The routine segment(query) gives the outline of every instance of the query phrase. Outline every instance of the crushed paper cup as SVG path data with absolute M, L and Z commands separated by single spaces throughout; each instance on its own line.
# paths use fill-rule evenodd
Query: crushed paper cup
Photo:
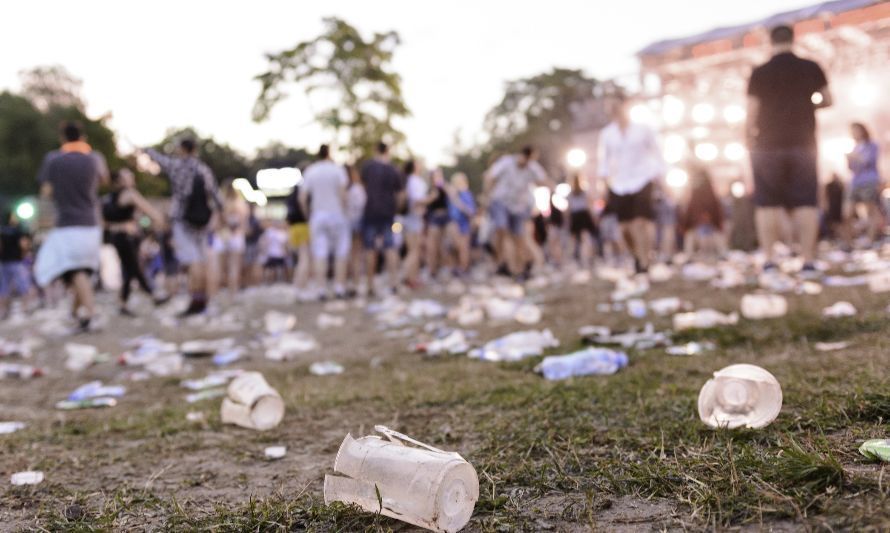
M 775 294 L 747 294 L 742 297 L 741 304 L 741 312 L 742 316 L 748 319 L 753 320 L 777 318 L 785 316 L 788 311 L 788 305 L 787 301 L 783 296 Z
M 342 374 L 344 372 L 344 368 L 341 364 L 331 361 L 326 361 L 322 362 L 316 362 L 311 364 L 309 368 L 310 375 L 322 376 Z
M 782 406 L 782 392 L 780 384 L 770 372 L 758 366 L 747 364 L 736 364 L 724 368 L 714 373 L 714 377 L 702 387 L 698 400 L 698 409 L 701 420 L 710 427 L 732 429 L 741 427 L 752 428 L 761 428 L 770 424 L 778 415 Z
M 733 313 L 727 314 L 721 313 L 713 309 L 706 308 L 686 313 L 679 313 L 673 316 L 673 325 L 675 330 L 680 331 L 691 329 L 704 329 L 726 325 L 735 325 L 738 321 L 738 313 Z
M 857 312 L 856 308 L 851 303 L 844 301 L 840 301 L 832 305 L 823 309 L 823 316 L 832 318 L 849 317 L 855 316 Z
M 287 450 L 286 446 L 271 446 L 264 449 L 264 453 L 265 457 L 269 459 L 274 460 L 280 459 L 286 456 Z
M 270 429 L 278 425 L 283 418 L 285 409 L 284 403 L 277 391 L 270 386 L 259 372 L 245 372 L 231 382 L 227 390 L 228 396 L 223 400 L 221 408 L 221 418 L 222 422 L 262 431 Z
M 22 472 L 18 472 L 11 475 L 11 484 L 15 486 L 30 485 L 35 485 L 43 482 L 45 477 L 43 472 L 39 471 L 26 471 Z
M 542 310 L 536 305 L 528 303 L 530 304 L 521 304 L 515 311 L 513 315 L 514 320 L 524 325 L 531 325 L 536 324 L 542 320 Z

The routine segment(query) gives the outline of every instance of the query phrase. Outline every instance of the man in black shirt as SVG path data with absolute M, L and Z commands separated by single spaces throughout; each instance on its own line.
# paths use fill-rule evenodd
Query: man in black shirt
M 377 156 L 362 167 L 361 176 L 366 191 L 367 199 L 362 220 L 362 237 L 367 256 L 366 274 L 369 293 L 373 291 L 373 281 L 376 270 L 378 251 L 382 248 L 384 252 L 390 290 L 395 292 L 398 282 L 398 254 L 396 250 L 392 228 L 397 212 L 403 201 L 403 181 L 397 169 L 390 163 L 388 146 L 381 142 L 377 148 Z
M 755 185 L 754 200 L 757 207 L 756 220 L 760 245 L 766 256 L 765 270 L 773 269 L 772 249 L 782 232 L 783 210 L 789 210 L 798 235 L 804 262 L 803 274 L 815 273 L 814 261 L 818 236 L 819 219 L 818 208 L 818 187 L 815 109 L 831 106 L 832 100 L 826 76 L 817 63 L 797 57 L 792 51 L 794 37 L 793 30 L 787 26 L 779 26 L 770 31 L 774 55 L 768 62 L 754 69 L 748 85 L 748 111 L 747 134 Z

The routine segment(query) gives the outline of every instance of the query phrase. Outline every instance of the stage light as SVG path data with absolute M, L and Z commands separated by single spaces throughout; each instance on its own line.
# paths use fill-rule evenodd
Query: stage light
M 719 150 L 715 144 L 711 143 L 700 143 L 695 146 L 695 154 L 697 158 L 703 161 L 712 161 L 716 159 L 719 154 Z
M 878 88 L 865 77 L 860 75 L 856 79 L 855 83 L 851 89 L 850 94 L 851 99 L 856 106 L 863 107 L 871 106 L 876 100 L 878 96 Z
M 566 162 L 568 166 L 574 169 L 578 169 L 584 166 L 587 161 L 587 156 L 586 152 L 582 149 L 578 148 L 572 148 L 567 152 L 566 157 Z
M 824 99 L 823 95 L 819 92 L 814 92 L 811 97 L 811 100 L 814 105 L 820 105 L 823 103 Z
M 680 188 L 685 186 L 688 182 L 689 178 L 688 174 L 685 170 L 678 168 L 673 168 L 666 174 L 665 179 L 668 186 L 675 188 Z
M 638 104 L 631 107 L 629 115 L 630 120 L 634 123 L 652 125 L 655 121 L 654 115 L 651 109 L 645 104 Z
M 712 122 L 715 117 L 716 111 L 713 105 L 708 103 L 701 103 L 695 105 L 692 110 L 692 117 L 695 122 L 703 124 Z
M 567 183 L 559 183 L 555 188 L 555 195 L 563 198 L 567 198 L 571 194 L 572 190 L 572 186 Z
M 685 105 L 683 101 L 673 96 L 666 96 L 663 101 L 662 112 L 662 118 L 665 124 L 669 126 L 675 126 L 681 123 L 685 114 Z
M 256 177 L 258 188 L 271 196 L 286 196 L 296 186 L 302 181 L 302 176 L 299 169 L 295 168 L 269 168 L 258 171 Z
M 730 190 L 733 197 L 738 199 L 743 197 L 746 193 L 746 188 L 745 184 L 741 181 L 736 181 L 732 183 Z
M 744 122 L 746 115 L 746 111 L 741 105 L 733 104 L 726 107 L 723 112 L 723 116 L 727 123 L 732 124 L 738 124 Z
M 15 209 L 16 216 L 22 221 L 26 221 L 30 220 L 35 216 L 36 212 L 36 206 L 31 202 L 26 200 L 19 203 Z
M 550 208 L 551 194 L 549 188 L 543 186 L 534 188 L 534 197 L 536 209 L 545 216 L 549 216 L 550 212 Z
M 665 136 L 663 153 L 665 161 L 672 164 L 680 162 L 684 157 L 688 147 L 685 139 L 681 135 L 675 134 Z
M 568 208 L 568 200 L 566 196 L 562 196 L 555 192 L 551 197 L 551 201 L 553 206 L 557 209 L 561 211 L 566 211 Z
M 723 152 L 725 158 L 731 161 L 739 161 L 743 159 L 746 155 L 746 151 L 745 146 L 738 142 L 733 142 L 726 145 Z

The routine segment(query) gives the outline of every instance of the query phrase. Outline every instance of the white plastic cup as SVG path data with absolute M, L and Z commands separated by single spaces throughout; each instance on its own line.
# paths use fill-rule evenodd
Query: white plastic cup
M 259 372 L 245 372 L 231 382 L 227 391 L 228 397 L 223 400 L 221 408 L 221 418 L 223 423 L 228 423 L 251 429 L 263 431 L 273 428 L 280 423 L 284 415 L 284 403 L 277 391 L 270 386 Z
M 732 429 L 740 427 L 753 428 L 761 428 L 770 424 L 778 415 L 782 406 L 782 391 L 778 380 L 768 371 L 758 366 L 747 364 L 736 364 L 721 369 L 702 387 L 698 400 L 698 409 L 701 420 L 710 427 Z
M 457 453 L 442 451 L 380 426 L 375 430 L 386 435 L 389 441 L 372 435 L 355 440 L 350 434 L 344 439 L 335 461 L 334 470 L 349 477 L 325 476 L 324 494 L 326 504 L 336 501 L 357 505 L 367 511 L 382 514 L 421 527 L 440 532 L 457 532 L 468 523 L 479 495 L 478 478 L 474 468 Z
M 747 294 L 742 297 L 741 304 L 741 313 L 745 318 L 755 320 L 761 319 L 778 318 L 786 315 L 788 310 L 787 300 L 783 296 L 774 294 Z
M 868 276 L 868 284 L 869 288 L 872 292 L 879 293 L 890 291 L 890 270 L 885 270 L 883 271 L 875 272 Z

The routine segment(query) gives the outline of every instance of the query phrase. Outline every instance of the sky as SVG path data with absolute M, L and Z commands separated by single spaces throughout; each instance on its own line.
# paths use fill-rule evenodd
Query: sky
M 413 115 L 401 124 L 413 152 L 433 163 L 446 162 L 457 131 L 466 143 L 478 139 L 484 114 L 501 99 L 505 81 L 533 75 L 555 67 L 578 68 L 599 79 L 630 76 L 637 70 L 636 52 L 652 42 L 753 20 L 813 3 L 799 0 L 750 0 L 729 2 L 709 0 L 550 0 L 542 3 L 493 0 L 452 0 L 445 2 L 414 0 L 237 1 L 105 0 L 58 1 L 30 0 L 4 5 L 4 29 L 0 35 L 0 89 L 18 89 L 20 71 L 40 65 L 60 64 L 81 80 L 90 115 L 112 114 L 111 126 L 124 138 L 138 145 L 155 144 L 169 128 L 191 126 L 248 154 L 274 140 L 298 147 L 313 147 L 329 139 L 313 122 L 310 104 L 298 87 L 290 87 L 291 98 L 274 109 L 270 120 L 259 125 L 251 121 L 251 110 L 260 86 L 252 78 L 266 68 L 264 54 L 288 48 L 321 33 L 323 16 L 339 16 L 366 34 L 394 30 L 403 38 L 392 66 L 402 76 L 404 97 Z

